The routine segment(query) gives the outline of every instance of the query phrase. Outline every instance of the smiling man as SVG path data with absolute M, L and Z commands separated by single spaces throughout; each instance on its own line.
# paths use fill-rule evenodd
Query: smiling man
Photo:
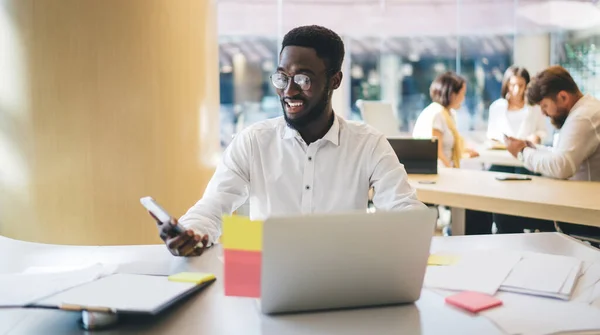
M 292 30 L 284 37 L 277 71 L 270 78 L 281 100 L 284 116 L 254 124 L 237 135 L 224 153 L 223 158 L 202 197 L 178 222 L 188 230 L 184 234 L 174 237 L 170 231 L 161 231 L 161 237 L 174 255 L 189 256 L 199 255 L 205 247 L 215 242 L 221 234 L 221 216 L 231 213 L 249 199 L 251 219 L 263 220 L 272 215 L 290 215 L 367 210 L 369 188 L 374 187 L 373 203 L 380 210 L 399 210 L 425 206 L 416 199 L 415 190 L 409 185 L 406 172 L 383 134 L 364 124 L 347 121 L 334 113 L 331 102 L 332 92 L 339 87 L 343 77 L 341 70 L 344 54 L 344 46 L 340 37 L 331 30 L 318 26 L 304 26 Z

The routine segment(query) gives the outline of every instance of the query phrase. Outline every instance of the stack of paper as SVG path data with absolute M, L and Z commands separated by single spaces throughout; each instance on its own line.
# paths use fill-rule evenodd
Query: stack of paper
M 521 253 L 502 250 L 480 250 L 468 253 L 452 258 L 454 260 L 449 266 L 428 266 L 424 281 L 424 286 L 430 288 L 435 288 L 462 291 L 474 291 L 494 295 L 498 290 L 511 271 L 521 259 Z M 436 257 L 436 259 L 441 259 L 444 257 Z
M 572 257 L 537 253 L 523 253 L 523 257 L 514 267 L 500 287 L 501 291 L 529 294 L 557 298 L 565 300 L 569 300 L 582 269 L 582 261 Z
M 443 265 L 441 266 L 428 266 L 424 282 L 424 287 L 460 291 L 473 291 L 494 295 L 498 290 L 503 291 L 535 295 L 569 300 L 581 274 L 583 262 L 575 258 L 571 257 L 529 252 L 516 252 L 504 250 L 478 250 L 464 253 L 460 255 L 431 255 L 428 265 Z M 590 273 L 590 285 L 594 284 L 597 275 Z
M 99 264 L 88 267 L 76 270 L 59 271 L 53 272 L 48 269 L 29 269 L 26 273 L 8 274 L 0 275 L 0 307 L 20 307 L 28 305 L 38 300 L 76 286 L 93 281 L 116 270 Z

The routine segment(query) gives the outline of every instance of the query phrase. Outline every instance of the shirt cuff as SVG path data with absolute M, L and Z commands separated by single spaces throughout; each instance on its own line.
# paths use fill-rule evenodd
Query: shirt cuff
M 524 165 L 526 166 L 530 156 L 531 156 L 536 150 L 530 147 L 525 147 L 522 152 L 523 162 Z

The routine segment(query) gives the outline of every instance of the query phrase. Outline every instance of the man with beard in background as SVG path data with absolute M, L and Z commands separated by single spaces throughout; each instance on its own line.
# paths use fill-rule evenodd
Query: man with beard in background
M 406 171 L 384 135 L 365 124 L 347 121 L 333 112 L 331 101 L 333 90 L 338 88 L 342 80 L 341 68 L 345 50 L 341 38 L 331 30 L 318 26 L 306 26 L 293 29 L 284 37 L 277 71 L 270 78 L 281 100 L 284 116 L 256 123 L 237 134 L 224 153 L 223 158 L 202 197 L 178 222 L 187 230 L 182 235 L 174 235 L 172 229 L 161 231 L 161 236 L 172 254 L 180 256 L 197 256 L 221 236 L 221 216 L 230 214 L 250 198 L 250 219 L 263 220 L 272 215 L 286 215 L 367 210 L 369 188 L 374 188 L 373 204 L 381 210 L 400 210 L 425 206 L 416 199 L 415 191 L 408 183 Z
M 560 131 L 558 139 L 553 148 L 535 146 L 530 143 L 512 138 L 506 138 L 506 144 L 509 152 L 523 162 L 525 168 L 551 178 L 585 181 L 600 181 L 600 101 L 592 96 L 582 94 L 570 74 L 563 68 L 559 66 L 553 66 L 541 72 L 532 80 L 527 89 L 527 98 L 529 103 L 540 105 L 542 112 L 551 119 L 552 124 Z M 568 234 L 591 236 L 597 237 L 600 242 L 600 228 L 560 223 L 560 227 L 562 231 Z

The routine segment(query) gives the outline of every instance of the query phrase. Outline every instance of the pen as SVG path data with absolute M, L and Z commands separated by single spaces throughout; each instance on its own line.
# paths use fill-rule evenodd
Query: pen
M 85 306 L 73 304 L 61 304 L 58 309 L 69 311 L 81 311 L 85 310 L 90 312 L 111 313 L 115 313 L 115 310 L 111 308 L 106 307 L 90 306 Z

